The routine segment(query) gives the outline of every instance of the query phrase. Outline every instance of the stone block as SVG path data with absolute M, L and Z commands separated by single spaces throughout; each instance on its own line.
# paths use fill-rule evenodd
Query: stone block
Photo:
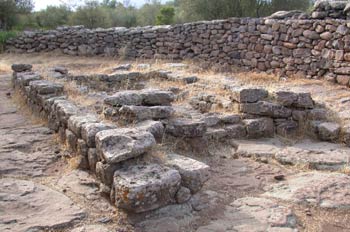
M 209 179 L 210 173 L 210 167 L 207 165 L 199 161 L 183 156 L 175 154 L 167 154 L 164 161 L 164 164 L 172 168 L 177 169 L 181 176 L 181 185 L 191 190 L 192 195 L 193 194 L 199 191 L 207 180 Z
M 177 119 L 169 122 L 166 126 L 166 133 L 168 133 L 175 137 L 182 137 L 187 138 L 202 137 L 205 133 L 207 129 L 205 122 L 195 120 L 183 119 Z
M 325 122 L 318 125 L 318 135 L 321 140 L 326 141 L 337 141 L 339 138 L 339 136 L 341 128 L 339 124 L 330 122 Z
M 87 143 L 88 147 L 93 148 L 97 147 L 96 146 L 95 139 L 96 134 L 101 131 L 106 130 L 113 129 L 117 127 L 115 126 L 110 124 L 100 123 L 92 122 L 94 123 L 88 122 L 81 125 L 81 135 L 83 140 Z
M 174 109 L 170 106 L 154 106 L 150 107 L 144 106 L 128 106 L 126 105 L 120 108 L 118 113 L 120 117 L 127 121 L 131 122 L 132 121 L 154 120 L 156 120 L 165 119 L 170 117 L 174 113 Z
M 264 89 L 254 88 L 230 88 L 231 95 L 231 99 L 237 102 L 244 103 L 254 103 L 264 99 L 268 97 L 268 91 Z
M 68 151 L 72 152 L 76 152 L 77 150 L 77 145 L 78 139 L 70 130 L 66 129 L 65 131 L 66 137 L 65 135 L 66 139 L 66 143 L 68 150 Z
M 268 137 L 273 137 L 274 135 L 274 127 L 273 120 L 269 118 L 258 118 L 256 119 L 249 119 L 243 120 L 244 125 L 245 124 L 247 132 L 247 137 L 251 139 L 263 138 Z
M 98 119 L 95 115 L 89 114 L 85 115 L 74 115 L 69 118 L 68 123 L 68 129 L 70 129 L 78 138 L 82 138 L 81 132 L 82 128 L 83 125 L 87 123 L 98 123 L 99 120 Z
M 138 165 L 116 171 L 114 175 L 113 188 L 112 192 L 113 196 L 111 197 L 117 207 L 133 212 L 138 213 L 150 211 L 175 202 L 175 197 L 180 187 L 181 177 L 178 171 L 166 167 L 162 167 L 156 164 L 152 164 L 148 165 Z
M 32 71 L 32 65 L 28 64 L 13 64 L 11 67 L 14 72 L 25 72 Z
M 136 128 L 140 130 L 146 131 L 150 133 L 155 137 L 157 141 L 160 141 L 163 137 L 165 129 L 164 128 L 163 124 L 160 122 L 158 121 L 148 120 L 136 124 L 135 127 Z
M 281 105 L 264 101 L 260 101 L 256 103 L 244 103 L 240 105 L 240 108 L 241 112 L 249 114 L 263 116 L 267 116 L 275 118 L 287 118 L 291 116 L 293 112 L 289 109 Z
M 150 133 L 145 131 L 141 131 L 136 129 L 124 128 L 119 129 L 105 130 L 96 134 L 96 145 L 97 151 L 99 156 L 108 163 L 118 163 L 122 161 L 137 157 L 149 151 L 156 143 L 154 136 Z
M 35 92 L 37 94 L 48 94 L 61 95 L 63 92 L 63 85 L 45 80 L 37 80 L 33 81 L 30 81 L 29 85 L 31 89 L 31 91 Z

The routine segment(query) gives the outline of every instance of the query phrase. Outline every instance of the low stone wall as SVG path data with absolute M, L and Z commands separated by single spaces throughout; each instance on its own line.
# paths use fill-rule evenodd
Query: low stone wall
M 64 86 L 51 81 L 43 80 L 41 76 L 31 70 L 31 65 L 12 65 L 14 71 L 13 78 L 13 87 L 25 100 L 28 105 L 35 114 L 47 120 L 50 128 L 59 134 L 60 141 L 65 144 L 70 154 L 76 157 L 79 169 L 89 169 L 94 172 L 103 185 L 104 191 L 109 194 L 113 204 L 122 209 L 139 213 L 159 208 L 171 204 L 181 204 L 186 202 L 196 193 L 200 190 L 209 177 L 209 166 L 201 162 L 176 154 L 166 154 L 161 161 L 156 162 L 148 161 L 145 157 L 156 145 L 156 138 L 164 129 L 161 122 L 153 121 L 147 121 L 140 125 L 133 125 L 129 127 L 119 128 L 115 125 L 102 122 L 97 115 L 92 114 L 67 99 L 64 93 Z M 146 102 L 154 101 L 158 97 L 153 95 L 148 97 Z
M 268 18 L 231 18 L 226 20 L 218 20 L 214 21 L 189 23 L 181 25 L 134 28 L 127 29 L 123 28 L 99 29 L 92 30 L 81 27 L 61 27 L 56 30 L 46 31 L 25 32 L 17 38 L 8 41 L 7 46 L 8 51 L 27 52 L 43 52 L 59 50 L 66 54 L 75 55 L 98 55 L 123 56 L 131 58 L 142 58 L 187 59 L 200 60 L 204 67 L 210 64 L 219 64 L 224 67 L 228 65 L 239 65 L 251 70 L 272 71 L 282 76 L 288 76 L 297 75 L 302 77 L 317 78 L 324 77 L 328 80 L 349 86 L 350 62 L 350 48 L 349 44 L 350 38 L 348 21 L 344 20 L 332 19 L 319 20 L 315 19 L 286 19 L 280 20 Z

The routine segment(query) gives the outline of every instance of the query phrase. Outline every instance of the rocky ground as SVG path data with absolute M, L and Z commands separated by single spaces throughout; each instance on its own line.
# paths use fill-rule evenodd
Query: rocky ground
M 350 202 L 348 198 L 350 190 L 349 165 L 350 149 L 340 144 L 305 139 L 292 141 L 278 138 L 254 140 L 232 140 L 230 144 L 211 144 L 209 155 L 204 156 L 192 154 L 194 158 L 211 166 L 211 176 L 201 191 L 193 196 L 188 203 L 173 205 L 142 214 L 126 214 L 112 205 L 102 191 L 94 175 L 77 169 L 69 153 L 57 141 L 57 136 L 46 127 L 45 122 L 40 122 L 28 112 L 10 86 L 10 75 L 1 75 L 0 80 L 0 161 L 0 211 L 7 213 L 0 215 L 0 231 L 136 231 L 196 231 L 200 232 L 245 231 L 349 231 L 350 227 L 348 223 Z M 321 100 L 338 115 L 346 115 L 346 100 L 350 95 L 347 90 L 322 84 L 316 81 L 306 82 L 289 80 L 288 89 L 311 91 L 317 100 Z M 228 80 L 218 74 L 216 79 L 204 76 L 201 83 L 218 83 L 242 85 L 245 79 Z M 285 82 L 277 82 L 265 81 L 257 84 L 274 89 L 284 86 Z M 46 69 L 38 61 L 34 56 L 32 63 L 37 63 L 37 69 Z M 71 65 L 73 71 L 78 72 L 83 67 L 78 65 L 76 69 Z M 178 101 L 176 108 L 181 109 L 183 101 Z M 103 63 L 89 65 L 96 67 L 103 67 Z M 9 72 L 4 61 L 4 73 Z M 346 123 L 346 118 L 340 117 Z

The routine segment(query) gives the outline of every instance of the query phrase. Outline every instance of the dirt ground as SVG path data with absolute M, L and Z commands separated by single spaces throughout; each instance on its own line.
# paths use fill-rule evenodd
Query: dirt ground
M 147 231 L 175 231 L 289 231 L 335 231 L 350 231 L 349 219 L 350 215 L 348 209 L 328 209 L 281 200 L 273 200 L 278 206 L 285 207 L 294 213 L 297 222 L 293 230 L 272 229 L 261 220 L 253 230 L 246 225 L 255 225 L 257 219 L 254 215 L 231 217 L 228 207 L 235 200 L 248 197 L 260 197 L 266 190 L 267 186 L 281 182 L 280 177 L 287 179 L 296 174 L 310 171 L 269 162 L 236 156 L 236 148 L 230 144 L 213 144 L 208 156 L 193 155 L 194 158 L 204 162 L 211 167 L 211 177 L 200 192 L 193 197 L 189 203 L 166 207 L 147 214 L 135 215 L 128 215 L 111 205 L 106 196 L 100 193 L 96 179 L 92 174 L 75 169 L 73 160 L 62 145 L 58 144 L 57 137 L 46 129 L 45 122 L 31 116 L 30 112 L 15 94 L 10 85 L 11 63 L 33 63 L 33 69 L 45 74 L 53 66 L 64 66 L 73 74 L 111 73 L 112 68 L 122 63 L 150 63 L 149 61 L 141 60 L 130 62 L 101 57 L 72 57 L 52 53 L 48 54 L 28 54 L 22 55 L 0 54 L 0 180 L 7 181 L 25 180 L 29 182 L 47 187 L 60 196 L 63 210 L 56 220 L 62 223 L 48 222 L 47 224 L 40 222 L 36 224 L 29 219 L 21 219 L 30 231 Z M 335 118 L 342 123 L 347 123 L 350 106 L 350 92 L 347 88 L 316 80 L 303 80 L 295 79 L 281 80 L 276 76 L 259 73 L 216 73 L 212 71 L 198 69 L 196 64 L 185 62 L 190 67 L 185 73 L 198 76 L 202 82 L 208 84 L 208 92 L 224 95 L 220 87 L 225 84 L 248 85 L 261 86 L 271 90 L 276 89 L 288 89 L 311 92 L 315 99 L 335 113 Z M 20 231 L 24 228 L 14 227 L 0 215 L 0 231 Z M 152 61 L 152 68 L 165 69 L 167 61 Z M 4 203 L 0 203 L 0 212 L 15 210 Z M 24 215 L 35 218 L 45 216 L 25 210 Z M 271 213 L 264 211 L 264 218 L 270 220 Z M 49 204 L 41 209 L 43 213 L 48 213 Z M 0 198 L 8 193 L 0 191 Z M 233 214 L 242 215 L 241 211 L 234 211 Z M 47 203 L 53 201 L 48 194 Z M 32 222 L 35 227 L 29 227 Z M 242 224 L 246 227 L 236 227 Z M 220 226 L 224 224 L 226 229 Z

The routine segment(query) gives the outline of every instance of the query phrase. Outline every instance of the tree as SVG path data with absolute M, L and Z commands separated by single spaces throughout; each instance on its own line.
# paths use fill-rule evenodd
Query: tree
M 3 29 L 9 29 L 13 26 L 14 26 L 16 22 L 18 19 L 18 15 L 21 14 L 26 14 L 30 12 L 33 8 L 34 5 L 32 0 L 1 0 L 0 3 L 0 30 Z
M 76 11 L 72 14 L 70 20 L 70 24 L 77 25 L 83 25 L 89 28 L 105 27 L 104 28 L 111 26 L 110 25 L 110 21 L 108 15 L 109 17 L 107 10 L 103 7 L 101 7 L 98 1 L 93 0 L 91 1 L 87 1 L 84 6 L 79 6 Z
M 174 21 L 175 11 L 174 7 L 166 6 L 167 7 L 163 7 L 160 9 L 160 13 L 156 18 L 156 24 L 159 25 L 169 25 L 173 23 Z
M 44 10 L 38 11 L 40 12 L 35 13 L 35 18 L 37 23 L 39 27 L 51 29 L 55 28 L 62 25 L 67 25 L 68 23 L 69 18 L 72 13 L 68 6 L 64 5 L 60 5 L 62 6 L 49 6 Z
M 158 15 L 162 6 L 162 5 L 159 0 L 152 0 L 143 5 L 138 11 L 137 18 L 137 24 L 141 26 L 151 25 L 155 25 L 156 23 L 156 15 Z

